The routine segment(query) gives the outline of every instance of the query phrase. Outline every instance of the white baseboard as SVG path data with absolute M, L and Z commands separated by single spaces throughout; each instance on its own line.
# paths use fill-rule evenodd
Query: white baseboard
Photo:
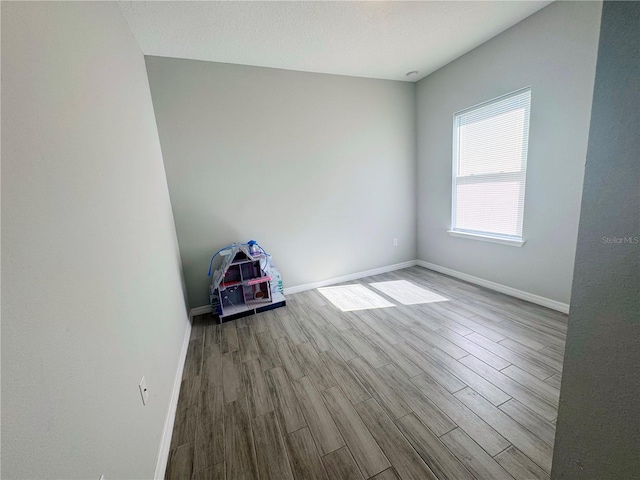
M 192 321 L 195 316 L 206 314 L 212 312 L 212 308 L 211 305 L 203 305 L 205 306 L 196 307 L 191 309 L 190 312 L 190 320 Z
M 563 313 L 569 313 L 569 304 L 564 303 L 534 294 L 520 290 L 477 277 L 461 272 L 417 259 L 416 265 L 441 273 L 493 290 L 503 293 L 507 295 L 531 302 Z
M 387 266 L 365 271 L 355 273 L 311 283 L 290 287 L 284 288 L 284 295 L 291 294 L 326 286 L 327 286 L 371 276 L 415 266 L 417 263 L 416 259 L 409 261 Z
M 165 472 L 167 465 L 171 441 L 175 419 L 181 383 L 191 332 L 192 324 L 189 320 L 183 341 L 182 350 L 180 355 L 178 367 L 175 378 L 167 415 L 162 435 L 157 462 L 154 475 L 154 480 L 163 480 L 165 476 Z

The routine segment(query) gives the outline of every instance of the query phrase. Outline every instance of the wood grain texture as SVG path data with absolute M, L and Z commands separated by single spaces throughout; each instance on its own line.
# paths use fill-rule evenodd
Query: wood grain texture
M 194 471 L 197 472 L 214 466 L 224 461 L 224 443 L 223 428 L 219 428 L 224 424 L 224 414 L 223 387 L 215 387 L 210 389 L 204 389 L 201 391 L 198 415 L 195 434 L 194 451 Z
M 355 351 L 374 368 L 376 368 L 390 363 L 392 361 L 383 352 L 358 333 L 352 330 L 346 330 L 341 332 L 341 334 Z
M 386 310 L 379 309 L 376 311 L 371 311 L 379 323 L 383 323 L 388 329 L 396 335 L 399 341 L 402 341 L 396 326 L 401 325 L 407 328 L 418 323 L 424 316 L 419 310 L 420 304 L 412 305 L 406 305 L 398 304 L 394 308 Z M 389 275 L 395 275 L 391 271 Z
M 545 382 L 549 383 L 552 387 L 556 388 L 559 392 L 561 385 L 561 375 L 559 374 L 555 374 L 545 380 Z
M 520 353 L 505 347 L 500 343 L 493 342 L 479 334 L 475 332 L 465 337 L 513 364 L 518 366 L 524 369 L 533 375 L 543 380 L 559 372 L 533 356 Z
M 320 354 L 321 358 L 346 396 L 353 405 L 372 397 L 344 360 L 332 350 Z
M 249 328 L 238 328 L 237 333 L 239 343 L 240 361 L 245 362 L 249 360 L 256 359 L 258 358 L 258 352 L 255 337 L 254 335 L 251 335 Z
M 512 399 L 502 404 L 499 408 L 539 438 L 553 448 L 555 440 L 555 425 L 549 421 L 541 417 L 531 410 L 516 400 Z
M 192 480 L 225 480 L 225 468 L 224 463 L 220 463 L 214 466 L 200 471 L 193 474 Z
M 243 317 L 236 320 L 235 321 L 236 329 L 239 330 L 245 328 L 249 328 L 250 317 Z
M 308 339 L 300 327 L 299 323 L 293 317 L 289 316 L 280 317 L 281 322 L 289 338 L 294 345 L 296 345 L 307 342 Z
M 395 344 L 403 340 L 402 334 L 394 329 L 394 325 L 397 321 L 395 317 L 404 318 L 400 315 L 398 315 L 396 309 L 380 309 L 381 311 L 372 310 L 365 312 L 371 316 L 367 317 L 364 316 L 364 312 L 359 314 L 362 319 L 367 318 L 368 324 L 372 329 L 376 333 L 382 337 L 391 344 Z M 411 323 L 407 323 L 404 325 L 411 325 Z
M 427 397 L 446 414 L 484 449 L 491 455 L 495 455 L 509 446 L 509 442 L 470 409 L 451 394 L 428 375 L 424 374 L 413 378 L 412 381 L 420 390 L 423 394 Z
M 550 473 L 552 460 L 552 448 L 530 432 L 513 419 L 472 390 L 468 388 L 454 394 L 455 396 L 482 418 L 511 443 L 524 453 L 542 468 L 545 472 Z
M 181 385 L 179 393 L 179 398 L 177 408 L 181 410 L 198 404 L 200 396 L 201 384 L 201 377 L 199 376 L 186 378 L 181 381 Z
M 204 337 L 202 337 L 195 339 L 189 341 L 186 360 L 183 372 L 183 379 L 200 375 L 202 366 L 204 343 Z
M 192 443 L 195 436 L 197 413 L 198 415 L 198 405 L 197 404 L 187 407 L 188 408 L 177 409 L 171 441 L 171 450 L 187 443 Z
M 421 352 L 427 351 L 433 348 L 435 346 L 422 338 L 422 336 L 416 334 L 415 331 L 417 327 L 417 324 L 413 324 L 408 326 L 403 329 L 399 330 L 399 333 L 402 337 L 402 342 L 399 343 L 403 342 L 417 350 Z
M 349 362 L 354 372 L 360 381 L 365 387 L 384 409 L 392 419 L 397 419 L 411 412 L 410 408 L 396 391 L 381 377 L 379 373 L 375 370 L 361 358 L 356 358 Z
M 467 469 L 479 480 L 512 480 L 512 477 L 490 456 L 462 430 L 458 428 L 440 438 L 442 441 Z
M 430 329 L 436 331 L 444 328 L 448 331 L 454 332 L 462 336 L 470 334 L 473 330 L 466 327 L 453 319 L 454 315 L 448 312 L 445 314 L 441 314 L 436 302 L 431 304 L 421 305 L 419 310 L 425 314 L 424 318 L 428 318 L 432 324 L 435 323 L 438 325 L 430 325 Z
M 510 338 L 506 338 L 499 342 L 501 346 L 513 351 L 534 363 L 539 363 L 545 365 L 559 373 L 562 369 L 562 352 L 558 357 L 558 353 L 554 355 L 554 351 L 549 346 L 543 349 L 537 350 L 530 348 L 519 343 Z
M 549 480 L 549 475 L 533 462 L 525 455 L 516 448 L 512 446 L 496 456 L 495 459 L 499 464 L 517 480 Z
M 223 388 L 225 404 L 235 401 L 244 396 L 244 391 L 238 351 L 234 352 L 228 352 L 221 355 L 221 364 L 223 379 Z
M 506 336 L 511 338 L 521 344 L 529 347 L 534 350 L 538 350 L 544 348 L 544 344 L 528 336 L 530 332 L 529 332 L 510 324 L 504 320 L 499 323 L 493 322 L 480 315 L 478 315 L 471 318 L 475 321 L 490 327 L 492 329 Z
M 323 457 L 322 460 L 330 480 L 363 480 L 364 478 L 357 466 L 353 457 L 347 447 L 343 447 Z
M 288 375 L 291 380 L 300 378 L 304 376 L 304 372 L 297 358 L 295 347 L 288 337 L 275 339 L 276 347 L 282 362 L 282 364 Z
M 266 374 L 273 403 L 279 422 L 284 433 L 290 433 L 300 429 L 307 425 L 299 405 L 298 401 L 292 386 L 283 368 L 279 367 L 266 372 Z
M 417 365 L 411 361 L 407 355 L 376 333 L 374 333 L 368 337 L 369 341 L 385 352 L 395 366 L 408 378 L 418 375 L 423 373 Z
M 333 325 L 325 325 L 325 330 L 330 341 L 335 351 L 340 355 L 343 360 L 347 361 L 357 357 L 358 354 L 345 339 Z
M 416 416 L 438 436 L 442 435 L 453 429 L 457 426 L 454 422 L 426 397 L 422 394 L 418 388 L 399 372 L 399 371 L 394 365 L 388 365 L 378 370 L 379 374 L 388 385 L 401 396 L 405 403 L 409 406 Z
M 198 315 L 193 317 L 192 322 L 192 326 L 190 336 L 190 340 L 203 339 L 205 331 L 206 324 L 204 320 L 204 315 Z
M 444 445 L 435 434 L 421 422 L 415 414 L 410 414 L 395 421 L 398 427 L 427 465 L 432 470 L 439 480 L 472 480 L 475 478 Z
M 431 359 L 441 370 L 450 372 L 491 402 L 493 405 L 499 405 L 510 399 L 510 395 L 506 393 L 481 375 L 475 372 L 464 363 L 469 357 L 468 356 L 458 361 L 443 351 L 438 348 L 435 348 L 430 351 L 423 354 Z
M 376 332 L 370 327 L 368 323 L 363 320 L 358 314 L 358 312 L 346 312 L 345 316 L 352 329 L 358 332 L 364 336 L 368 336 Z M 367 312 L 365 311 L 359 311 L 362 312 Z
M 409 326 L 411 332 L 415 335 L 421 338 L 427 342 L 432 346 L 438 348 L 452 357 L 458 359 L 463 357 L 469 353 L 444 338 L 433 331 L 426 328 L 422 328 L 415 325 L 410 327 Z
M 532 410 L 549 420 L 553 420 L 557 413 L 557 407 L 543 398 L 533 391 L 498 371 L 481 361 L 470 355 L 460 360 L 463 364 L 505 392 Z M 480 390 L 474 389 L 487 398 Z M 496 406 L 496 403 L 492 401 Z
M 325 308 L 320 311 L 321 316 L 329 323 L 335 327 L 338 331 L 342 331 L 351 328 L 350 324 L 343 317 L 342 312 L 336 309 Z
M 324 327 L 319 327 L 311 321 L 307 321 L 305 322 L 300 322 L 300 326 L 304 333 L 317 352 L 323 352 L 332 348 L 332 344 L 329 339 L 329 335 Z
M 193 467 L 193 443 L 187 443 L 175 449 L 170 450 L 167 465 L 165 472 L 165 480 L 186 479 L 191 478 Z
M 514 365 L 511 365 L 506 368 L 502 369 L 501 373 L 531 390 L 538 395 L 557 408 L 559 403 L 559 388 L 539 379 L 518 367 Z
M 276 418 L 273 412 L 272 411 L 253 419 L 252 423 L 259 477 L 262 480 L 291 480 L 293 478 Z
M 454 392 L 466 387 L 466 384 L 459 379 L 448 370 L 441 369 L 438 364 L 433 362 L 428 358 L 424 356 L 424 352 L 421 352 L 415 348 L 405 343 L 400 343 L 395 346 L 423 371 L 433 378 L 449 392 Z
M 494 354 L 473 342 L 458 334 L 445 329 L 441 329 L 436 331 L 437 334 L 442 336 L 459 347 L 483 361 L 494 368 L 500 370 L 510 366 L 509 362 Z
M 249 327 L 251 335 L 256 336 L 260 334 L 269 331 L 265 319 L 265 313 L 260 313 L 246 318 L 250 319 L 249 320 Z
M 235 322 L 232 321 L 221 324 L 222 333 L 221 342 L 221 352 L 224 353 L 236 351 L 239 349 L 239 344 L 236 326 Z
M 397 474 L 393 468 L 390 468 L 373 477 L 372 478 L 371 480 L 400 480 L 400 478 Z
M 247 478 L 254 479 L 258 478 L 255 449 L 248 408 L 245 400 L 237 400 L 226 405 L 224 411 L 225 460 L 226 476 L 228 480 L 242 480 Z
M 219 464 L 201 471 L 194 473 L 191 480 L 225 480 L 225 467 L 224 463 L 219 463 Z
M 329 480 L 327 476 L 315 444 L 309 429 L 305 427 L 298 430 L 284 437 L 288 455 L 289 461 L 292 467 L 293 475 L 296 480 Z
M 401 479 L 405 480 L 412 479 L 422 479 L 437 480 L 437 478 L 417 453 L 374 399 L 371 399 L 356 405 L 356 410 L 382 449 Z
M 325 405 L 320 395 L 309 377 L 304 377 L 293 381 L 293 386 L 297 396 L 307 423 L 321 455 L 325 455 L 345 445 L 344 441 L 339 431 Z
M 210 348 L 205 347 L 204 351 L 205 353 L 202 369 L 200 377 L 201 381 L 201 390 L 212 390 L 217 387 L 222 386 L 223 378 L 223 370 L 221 367 L 221 354 L 214 352 L 212 355 Z
M 266 370 L 282 365 L 282 362 L 270 333 L 266 331 L 255 335 L 257 348 L 258 357 L 261 361 L 264 370 Z
M 297 345 L 298 358 L 303 370 L 306 374 L 313 382 L 320 391 L 336 385 L 336 382 L 330 372 L 322 361 L 318 353 L 315 349 L 312 344 L 307 342 Z
M 475 333 L 477 333 L 495 342 L 498 342 L 506 338 L 505 336 L 480 323 L 474 321 L 472 318 L 475 314 L 472 312 L 466 311 L 466 313 L 470 314 L 470 318 L 458 312 L 465 311 L 464 308 L 453 304 L 448 303 L 442 307 L 450 310 L 456 321 L 467 327 Z
M 254 418 L 263 415 L 268 412 L 273 411 L 273 406 L 266 381 L 264 375 L 260 360 L 256 358 L 242 363 L 243 370 L 243 382 L 244 388 L 247 393 L 248 402 L 250 409 L 251 416 Z
M 212 318 L 209 318 L 207 325 L 205 327 L 204 344 L 204 348 L 209 350 L 209 355 L 218 355 L 222 353 L 221 348 L 221 325 L 217 323 L 214 323 Z
M 368 478 L 390 467 L 389 463 L 378 444 L 360 418 L 356 411 L 338 387 L 333 387 L 321 393 L 327 407 L 356 462 L 361 472 Z
M 286 330 L 284 328 L 280 320 L 273 311 L 264 312 L 265 318 L 265 322 L 270 333 L 273 340 L 287 336 Z

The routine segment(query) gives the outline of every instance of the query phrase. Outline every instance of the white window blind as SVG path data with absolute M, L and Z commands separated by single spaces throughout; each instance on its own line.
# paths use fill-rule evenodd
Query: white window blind
M 455 114 L 454 119 L 453 189 L 452 210 L 452 231 L 456 232 L 521 240 L 522 235 L 531 93 L 527 88 Z

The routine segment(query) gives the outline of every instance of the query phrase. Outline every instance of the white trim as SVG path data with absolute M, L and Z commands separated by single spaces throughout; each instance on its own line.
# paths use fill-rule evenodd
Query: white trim
M 185 333 L 177 371 L 175 376 L 173 388 L 160 444 L 157 462 L 154 475 L 154 479 L 159 480 L 163 480 L 165 476 L 174 424 L 182 377 L 188 349 L 192 326 L 191 320 L 189 323 Z
M 488 235 L 478 234 L 471 233 L 453 230 L 446 230 L 451 236 L 464 238 L 478 240 L 488 242 L 501 244 L 516 247 L 522 247 L 526 241 Z
M 212 312 L 212 308 L 211 305 L 203 305 L 205 306 L 196 307 L 191 309 L 190 312 L 190 320 L 192 321 L 195 316 L 206 314 Z
M 564 313 L 568 313 L 571 305 L 554 300 L 510 287 L 487 280 L 454 270 L 417 259 L 417 265 L 422 267 L 460 279 L 493 290 L 555 310 Z
M 285 288 L 284 291 L 285 295 L 292 294 L 304 291 L 358 279 L 370 276 L 411 267 L 417 265 L 417 259 L 409 261 L 369 270 L 332 278 L 316 282 Z
M 497 103 L 499 101 L 505 100 L 510 97 L 518 95 L 528 90 L 531 91 L 532 87 L 530 84 L 529 86 L 518 89 L 509 93 L 504 94 L 494 98 L 481 102 L 472 106 L 456 112 L 455 111 L 454 115 L 458 115 L 463 114 L 482 107 L 487 106 L 493 103 Z

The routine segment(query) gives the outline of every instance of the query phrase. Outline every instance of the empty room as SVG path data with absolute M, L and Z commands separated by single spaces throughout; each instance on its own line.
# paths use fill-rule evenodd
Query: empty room
M 640 3 L 621 1 L 1 1 L 1 475 L 2 479 L 386 480 L 628 480 L 640 473 Z

